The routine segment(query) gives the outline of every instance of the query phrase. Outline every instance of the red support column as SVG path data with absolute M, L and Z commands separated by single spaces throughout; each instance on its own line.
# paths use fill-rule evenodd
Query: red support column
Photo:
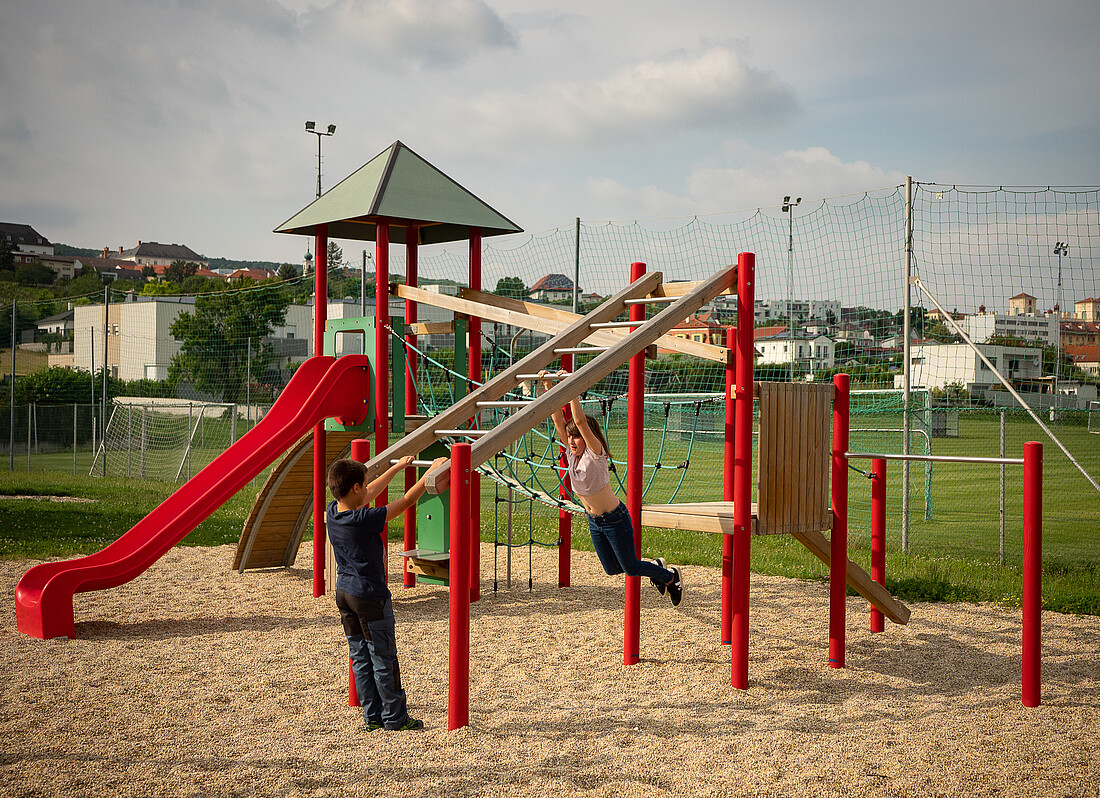
M 449 601 L 448 729 L 453 730 L 469 725 L 469 709 L 470 577 L 471 537 L 470 508 L 471 502 L 470 443 L 458 443 L 451 448 L 450 482 L 451 548 Z
M 636 555 L 641 556 L 641 514 L 643 483 L 642 469 L 644 438 L 644 351 L 630 358 L 628 369 L 627 458 L 626 505 L 633 523 Z M 626 576 L 625 581 L 624 618 L 624 666 L 640 662 L 640 577 Z M 645 306 L 640 304 L 630 305 L 629 320 L 641 324 L 645 319 Z M 634 282 L 645 274 L 645 263 L 635 262 L 630 266 L 630 281 Z
M 1032 441 L 1025 444 L 1024 453 L 1023 542 L 1022 561 L 1022 704 L 1027 707 L 1035 707 L 1041 704 L 1041 621 L 1042 599 L 1041 591 L 1042 547 L 1042 443 Z
M 406 420 L 417 413 L 416 375 L 417 363 L 416 352 L 411 348 L 416 346 L 417 336 L 412 331 L 412 327 L 417 321 L 418 306 L 415 301 L 406 298 L 405 307 L 406 334 L 404 339 L 408 345 L 406 351 L 405 387 L 404 391 Z M 418 287 L 418 249 L 419 229 L 414 226 L 408 228 L 406 240 L 406 284 L 411 287 Z M 405 511 L 404 518 L 404 550 L 408 551 L 416 548 L 417 534 L 417 511 L 414 505 Z M 418 478 L 416 468 L 405 469 L 404 487 L 406 492 L 414 485 Z M 416 575 L 407 570 L 407 558 L 403 565 L 404 587 L 410 588 L 416 585 Z
M 832 475 L 832 507 L 834 518 L 830 549 L 830 633 L 828 659 L 831 667 L 841 668 L 845 667 L 845 643 L 847 547 L 848 467 L 846 455 L 849 441 L 849 374 L 838 374 L 833 379 L 835 391 L 833 410 Z
M 755 257 L 753 253 L 740 253 L 738 260 L 738 282 L 735 377 L 734 438 L 734 534 L 732 558 L 732 600 L 731 685 L 737 689 L 748 689 L 748 658 L 751 533 L 753 395 L 754 391 L 754 291 Z
M 559 555 L 558 568 L 558 581 L 559 587 L 566 587 L 570 585 L 571 554 L 571 532 L 572 514 L 563 509 L 559 509 L 558 518 L 559 535 L 558 540 Z M 573 354 L 567 353 L 560 356 L 562 370 L 572 372 L 574 367 Z M 562 481 L 563 485 L 560 491 L 560 495 L 563 500 L 568 498 L 568 492 L 571 487 L 568 475 L 564 473 Z M 564 469 L 566 465 L 565 453 L 563 448 L 559 460 L 560 466 Z
M 354 460 L 358 462 L 365 463 L 370 459 L 370 442 L 365 439 L 354 439 L 351 444 L 350 459 Z M 361 703 L 358 697 L 350 655 L 349 653 L 349 676 L 348 699 L 348 706 L 353 707 L 360 707 Z
M 326 434 L 323 420 L 314 426 L 313 471 L 313 596 L 316 598 L 325 595 L 325 532 L 324 519 L 326 492 L 325 478 L 327 465 L 326 450 Z M 327 251 L 328 247 L 327 224 L 318 224 L 315 229 L 315 249 L 314 272 L 315 285 L 314 308 L 314 329 L 313 352 L 315 356 L 322 354 L 327 313 Z
M 736 327 L 726 327 L 725 344 L 729 351 L 725 372 L 724 423 L 723 500 L 729 502 L 734 500 L 735 421 L 734 405 L 736 382 Z M 722 645 L 731 645 L 732 636 L 733 597 L 732 593 L 733 539 L 731 535 L 722 535 L 721 619 L 720 632 Z
M 382 452 L 389 446 L 388 437 L 390 413 L 389 381 L 390 377 L 389 352 L 390 333 L 387 328 L 390 323 L 388 298 L 389 226 L 387 222 L 377 222 L 376 227 L 376 241 L 375 318 L 376 341 L 375 350 L 375 428 L 374 432 L 376 452 Z M 375 506 L 384 507 L 388 502 L 388 489 L 382 491 L 376 499 Z M 383 539 L 387 578 L 388 574 L 388 534 Z
M 471 557 L 471 601 L 480 600 L 480 588 L 481 558 L 480 554 L 481 532 L 481 498 L 480 474 L 476 470 L 471 473 L 472 494 L 473 498 L 471 509 L 472 546 Z M 471 382 L 470 391 L 474 390 L 475 384 L 480 383 L 482 379 L 481 356 L 481 317 L 469 316 L 469 324 L 468 371 Z M 481 247 L 482 237 L 480 228 L 470 227 L 469 252 L 470 274 L 469 287 L 473 290 L 482 290 L 482 258 Z
M 871 542 L 871 561 L 870 575 L 873 581 L 885 586 L 886 516 L 886 459 L 876 458 L 872 460 Z M 870 614 L 870 632 L 875 633 L 884 632 L 884 616 L 879 609 L 872 607 Z

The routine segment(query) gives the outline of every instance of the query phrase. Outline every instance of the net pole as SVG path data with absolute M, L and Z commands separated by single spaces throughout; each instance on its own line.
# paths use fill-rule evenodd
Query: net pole
M 639 558 L 641 554 L 641 514 L 643 487 L 642 471 L 644 438 L 644 385 L 645 355 L 644 351 L 630 358 L 628 368 L 627 461 L 627 506 L 633 524 L 635 553 Z M 637 664 L 640 660 L 640 576 L 625 576 L 624 634 L 624 665 Z M 629 320 L 641 324 L 645 319 L 645 306 L 641 304 L 630 305 Z M 643 277 L 646 270 L 645 263 L 635 262 L 630 265 L 630 279 L 631 283 Z
M 319 598 L 325 594 L 325 545 L 326 531 L 324 523 L 325 502 L 326 436 L 324 421 L 314 425 L 313 442 L 313 542 L 312 560 L 313 568 L 312 580 L 313 598 Z M 313 351 L 315 356 L 319 354 L 323 347 L 325 325 L 327 313 L 327 268 L 328 224 L 318 224 L 315 229 L 314 320 Z
M 725 370 L 723 473 L 723 500 L 729 502 L 734 501 L 735 415 L 734 402 L 736 386 L 736 327 L 726 327 L 725 345 L 730 351 Z M 720 636 L 723 645 L 731 645 L 732 637 L 733 599 L 732 589 L 733 555 L 733 538 L 728 535 L 722 535 L 722 579 Z
M 752 478 L 752 441 L 754 362 L 754 288 L 755 254 L 744 252 L 738 258 L 737 324 L 736 339 L 736 392 L 734 412 L 735 435 L 734 446 L 734 532 L 732 574 L 731 685 L 736 689 L 748 689 L 748 658 L 750 563 L 751 548 L 750 541 Z
M 910 279 L 912 267 L 913 246 L 912 242 L 913 226 L 912 177 L 907 175 L 905 183 L 905 231 L 902 296 L 904 312 L 903 325 L 903 436 L 903 454 L 910 454 L 911 354 L 911 298 Z M 902 549 L 905 554 L 909 554 L 910 467 L 909 462 L 904 461 L 902 465 L 902 509 L 901 514 L 902 536 Z

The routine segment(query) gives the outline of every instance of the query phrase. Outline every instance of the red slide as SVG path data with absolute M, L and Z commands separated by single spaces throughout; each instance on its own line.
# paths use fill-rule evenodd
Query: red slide
M 18 631 L 37 638 L 75 637 L 73 594 L 112 588 L 136 578 L 186 536 L 193 529 L 323 419 L 338 416 L 346 425 L 360 422 L 367 412 L 369 394 L 369 361 L 366 355 L 350 355 L 339 358 L 316 356 L 304 361 L 263 420 L 113 543 L 95 554 L 72 560 L 39 564 L 28 571 L 18 583 L 15 594 Z

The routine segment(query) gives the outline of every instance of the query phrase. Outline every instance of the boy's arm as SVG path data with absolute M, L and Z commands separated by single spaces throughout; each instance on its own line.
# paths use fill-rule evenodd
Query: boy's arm
M 439 457 L 425 471 L 423 476 L 402 496 L 386 505 L 386 518 L 387 522 L 396 518 L 415 505 L 416 501 L 424 494 L 427 474 L 446 462 L 448 458 Z
M 414 459 L 411 455 L 402 458 L 395 464 L 369 483 L 365 488 L 365 493 L 364 504 L 370 504 L 379 495 L 383 492 L 396 474 L 411 465 Z

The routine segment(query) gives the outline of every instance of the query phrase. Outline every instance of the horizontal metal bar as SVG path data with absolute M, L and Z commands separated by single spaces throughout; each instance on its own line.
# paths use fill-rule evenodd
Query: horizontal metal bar
M 681 297 L 661 297 L 648 297 L 632 299 L 626 299 L 624 304 L 631 305 L 665 303 L 676 302 Z
M 475 429 L 471 430 L 457 429 L 438 429 L 433 431 L 436 436 L 442 437 L 446 436 L 451 437 L 479 437 L 488 434 L 489 430 L 479 430 Z
M 493 401 L 479 401 L 476 403 L 478 407 L 498 407 L 502 408 L 511 407 L 523 407 L 530 403 L 526 400 L 495 400 Z
M 936 455 L 923 455 L 887 453 L 845 452 L 845 457 L 851 459 L 855 458 L 862 459 L 875 459 L 934 462 L 953 462 L 989 464 L 1023 465 L 1024 458 L 975 457 Z
M 558 348 L 554 350 L 554 354 L 588 354 L 601 353 L 607 351 L 611 347 L 580 346 L 575 347 L 568 347 Z
M 589 326 L 592 328 L 622 328 L 639 326 L 645 322 L 642 321 L 614 321 L 610 322 L 593 323 Z
M 547 380 L 549 381 L 566 379 L 571 374 L 559 375 L 556 373 L 549 373 L 541 377 L 537 374 L 522 374 L 516 375 L 516 380 L 520 382 L 534 380 Z
M 431 466 L 435 462 L 432 460 L 414 460 L 410 463 L 410 467 L 427 467 Z M 401 459 L 391 459 L 390 462 L 391 465 L 399 463 Z

